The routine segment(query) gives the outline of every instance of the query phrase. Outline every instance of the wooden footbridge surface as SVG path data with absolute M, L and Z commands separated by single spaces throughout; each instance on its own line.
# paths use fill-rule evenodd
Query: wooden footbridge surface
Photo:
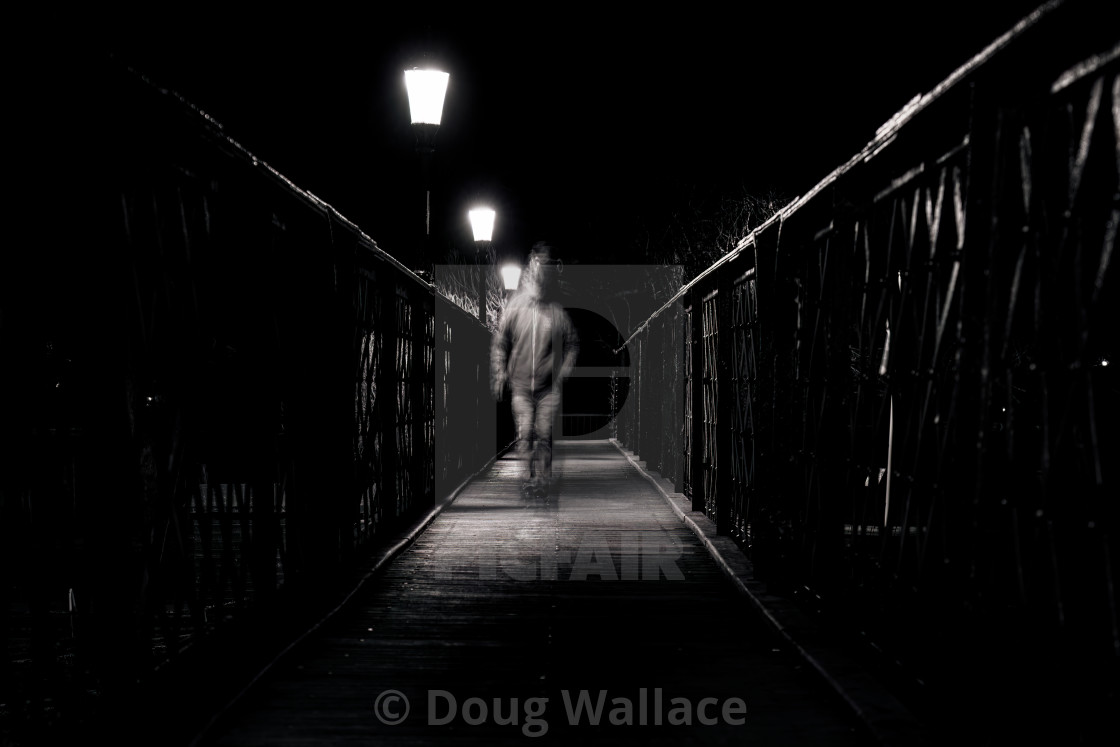
M 733 582 L 728 562 L 713 554 L 713 545 L 691 526 L 643 464 L 611 441 L 567 441 L 556 444 L 556 491 L 547 500 L 527 500 L 519 493 L 518 462 L 507 454 L 466 484 L 411 543 L 369 577 L 348 603 L 278 659 L 197 739 L 198 744 L 244 747 L 260 745 L 583 744 L 698 744 L 855 746 L 880 743 L 875 731 L 758 609 L 754 600 Z

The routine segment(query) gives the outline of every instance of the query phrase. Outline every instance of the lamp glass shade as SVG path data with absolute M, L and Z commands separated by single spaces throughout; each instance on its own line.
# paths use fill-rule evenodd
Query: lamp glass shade
M 505 265 L 500 270 L 503 280 L 503 285 L 506 290 L 516 290 L 517 288 L 521 273 L 521 267 L 517 265 Z
M 440 125 L 443 105 L 450 74 L 441 71 L 413 69 L 405 71 L 405 82 L 407 90 L 412 124 L 427 124 Z
M 489 241 L 492 239 L 495 216 L 495 211 L 488 208 L 476 208 L 469 211 L 468 215 L 470 220 L 475 241 Z

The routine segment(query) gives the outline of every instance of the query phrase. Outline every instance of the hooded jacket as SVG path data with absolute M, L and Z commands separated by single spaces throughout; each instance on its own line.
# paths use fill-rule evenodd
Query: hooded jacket
M 563 380 L 571 372 L 578 350 L 578 338 L 570 318 L 559 303 L 542 298 L 530 289 L 527 293 L 520 291 L 511 298 L 503 314 L 492 343 L 491 356 L 492 375 L 497 383 L 508 381 L 513 392 L 535 395 L 542 394 Z

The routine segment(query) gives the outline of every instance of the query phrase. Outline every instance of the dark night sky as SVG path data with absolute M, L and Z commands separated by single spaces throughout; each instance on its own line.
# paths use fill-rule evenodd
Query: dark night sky
M 980 17 L 964 13 L 978 4 L 949 0 L 939 3 L 747 3 L 717 11 L 696 4 L 659 11 L 606 11 L 606 6 L 540 6 L 512 14 L 438 11 L 339 10 L 313 3 L 267 14 L 196 5 L 137 13 L 103 11 L 82 20 L 52 10 L 50 46 L 112 52 L 162 86 L 175 90 L 222 123 L 227 134 L 300 186 L 328 202 L 394 255 L 422 231 L 422 194 L 402 70 L 427 61 L 443 64 L 452 76 L 432 168 L 433 243 L 469 249 L 468 206 L 485 200 L 498 210 L 495 248 L 517 253 L 539 238 L 549 240 L 565 255 L 587 261 L 642 262 L 628 247 L 635 221 L 655 214 L 693 186 L 791 198 L 805 192 L 869 141 L 877 128 L 916 94 L 925 93 L 1040 3 L 1025 0 L 997 3 Z

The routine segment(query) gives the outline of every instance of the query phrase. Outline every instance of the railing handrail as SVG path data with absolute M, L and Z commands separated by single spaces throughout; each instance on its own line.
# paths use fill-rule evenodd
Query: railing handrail
M 776 222 L 784 222 L 845 173 L 874 157 L 896 137 L 899 129 L 964 80 L 988 60 L 1064 3 L 1067 0 L 1049 0 L 951 73 L 928 93 L 916 95 L 902 108 L 877 129 L 874 138 L 851 158 L 824 177 L 803 195 L 795 197 L 761 224 L 742 237 L 732 249 L 682 287 L 667 301 L 638 326 L 613 353 L 618 354 L 658 316 L 720 267 L 735 260 L 743 249 L 754 244 L 757 236 Z M 747 273 L 755 272 L 753 266 Z
M 341 224 L 356 235 L 360 244 L 371 252 L 376 259 L 386 262 L 426 291 L 443 298 L 456 306 L 455 302 L 439 291 L 434 284 L 424 279 L 398 259 L 383 248 L 357 225 L 329 203 L 313 193 L 298 186 L 266 161 L 258 157 L 226 132 L 224 126 L 215 118 L 174 90 L 159 85 L 141 72 L 130 66 L 125 66 L 126 71 L 155 91 L 171 100 L 200 119 L 208 130 L 211 137 L 221 141 L 238 157 L 264 172 L 274 181 L 312 207 L 322 212 L 328 219 Z
M 742 249 L 754 243 L 755 234 L 771 224 L 779 216 L 775 214 L 758 228 L 739 241 L 735 248 L 730 251 L 682 287 L 660 307 L 655 311 L 630 334 L 619 347 L 612 350 L 613 354 L 618 354 L 637 336 L 647 328 L 651 322 L 708 276 L 724 265 L 734 261 L 739 255 Z M 747 277 L 753 277 L 755 270 L 753 266 L 746 270 Z

